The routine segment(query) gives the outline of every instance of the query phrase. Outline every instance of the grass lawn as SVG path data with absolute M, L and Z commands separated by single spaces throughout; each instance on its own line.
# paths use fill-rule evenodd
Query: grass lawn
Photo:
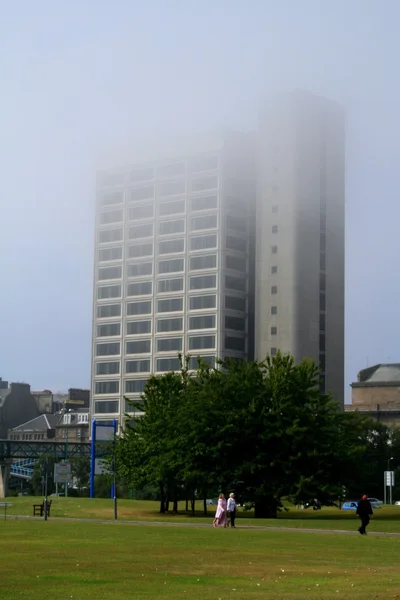
M 353 511 L 340 511 L 334 508 L 324 508 L 320 511 L 304 510 L 297 510 L 293 507 L 289 512 L 282 512 L 277 520 L 254 519 L 252 512 L 244 512 L 239 509 L 238 516 L 238 525 L 260 525 L 302 528 L 335 529 L 355 530 L 358 526 L 358 521 Z M 194 517 L 184 512 L 185 504 L 180 502 L 180 513 L 176 515 L 171 514 L 161 515 L 158 511 L 160 505 L 156 502 L 118 499 L 118 518 L 122 520 L 140 520 L 184 522 L 199 523 L 211 522 L 216 507 L 209 507 L 209 516 L 205 518 L 202 512 L 202 505 L 199 501 L 196 507 L 196 513 Z M 113 519 L 113 500 L 105 499 L 73 498 L 54 497 L 51 509 L 51 516 L 58 517 L 67 517 L 107 519 Z M 394 506 L 375 510 L 375 515 L 370 527 L 370 531 L 391 532 L 400 532 L 400 507 Z M 7 498 L 14 506 L 7 511 L 11 515 L 32 516 L 32 504 L 42 502 L 42 498 L 26 497 Z
M 87 599 L 106 600 L 145 599 L 232 600 L 281 599 L 290 600 L 346 598 L 354 600 L 393 598 L 400 597 L 400 574 L 398 566 L 400 538 L 315 534 L 278 531 L 183 528 L 148 527 L 110 523 L 43 521 L 20 521 L 12 519 L 0 522 L 1 600 L 31 599 L 36 600 Z

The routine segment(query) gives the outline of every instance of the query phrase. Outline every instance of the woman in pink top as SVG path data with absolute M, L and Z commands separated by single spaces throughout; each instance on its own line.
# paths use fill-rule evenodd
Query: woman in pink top
M 226 525 L 226 511 L 227 503 L 224 494 L 220 494 L 218 501 L 218 504 L 215 516 L 213 523 L 213 527 L 217 527 L 219 525 Z

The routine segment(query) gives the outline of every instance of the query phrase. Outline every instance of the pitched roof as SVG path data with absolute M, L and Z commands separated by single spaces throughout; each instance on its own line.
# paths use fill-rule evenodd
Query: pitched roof
M 50 429 L 54 429 L 60 418 L 60 415 L 47 414 L 43 414 L 29 421 L 17 426 L 12 429 L 15 430 L 38 430 L 42 431 Z
M 359 383 L 391 383 L 400 382 L 400 363 L 392 363 L 390 364 L 379 364 L 360 371 L 359 376 Z

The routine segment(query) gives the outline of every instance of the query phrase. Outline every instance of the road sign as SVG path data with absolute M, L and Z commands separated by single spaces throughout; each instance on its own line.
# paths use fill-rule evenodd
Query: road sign
M 71 468 L 71 463 L 67 462 L 54 463 L 54 483 L 68 483 L 72 481 Z
M 103 459 L 99 458 L 95 458 L 95 475 L 110 474 L 112 473 L 107 463 L 108 462 Z
M 386 486 L 390 487 L 394 487 L 395 483 L 395 480 L 394 471 L 385 471 L 385 478 Z

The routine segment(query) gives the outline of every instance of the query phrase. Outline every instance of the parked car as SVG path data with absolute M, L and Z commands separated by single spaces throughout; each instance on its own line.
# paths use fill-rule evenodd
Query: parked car
M 209 505 L 217 505 L 218 503 L 218 499 L 206 499 L 206 504 Z
M 342 506 L 342 510 L 356 510 L 357 508 L 358 501 L 345 501 Z
M 369 502 L 370 501 L 372 508 L 381 508 L 383 504 L 383 502 L 382 501 L 377 499 L 378 498 L 368 498 Z

